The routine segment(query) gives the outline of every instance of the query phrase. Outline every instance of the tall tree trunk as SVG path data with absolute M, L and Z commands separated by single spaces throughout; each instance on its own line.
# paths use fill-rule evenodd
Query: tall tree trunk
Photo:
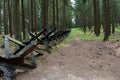
M 56 21 L 55 20 L 55 0 L 53 0 L 53 26 L 54 30 L 56 25 L 55 24 Z
M 22 26 L 23 36 L 23 40 L 27 39 L 26 38 L 26 29 L 25 22 L 25 18 L 24 5 L 24 0 L 21 0 L 22 13 Z
M 63 25 L 62 26 L 64 30 L 66 26 L 66 9 L 65 0 L 62 0 L 62 23 Z
M 82 25 L 84 33 L 86 33 L 86 14 L 85 10 L 86 6 L 86 1 L 84 1 L 83 4 L 83 14 L 82 12 L 83 18 L 82 17 L 83 21 L 83 27 Z
M 37 23 L 36 19 L 37 21 L 36 15 L 37 17 L 36 8 L 36 0 L 34 0 L 34 10 L 33 15 L 34 13 L 34 20 L 33 18 L 34 22 L 35 34 L 37 31 Z
M 104 39 L 102 40 L 107 41 L 109 38 L 110 33 L 110 29 L 109 16 L 109 0 L 103 0 L 103 17 L 104 25 L 103 23 L 104 29 Z
M 110 17 L 111 12 L 110 1 L 112 0 L 107 0 L 107 4 L 108 8 L 107 7 L 108 11 L 108 16 L 107 14 L 108 19 L 107 23 L 109 27 L 108 28 L 108 34 L 110 37 L 111 33 L 111 15 Z
M 111 18 L 112 30 L 112 34 L 116 33 L 115 32 L 115 14 L 116 16 L 115 11 L 112 10 L 115 10 L 115 2 L 116 1 L 112 0 L 111 5 L 112 3 L 111 12 Z
M 2 34 L 2 20 L 1 15 L 2 17 L 1 13 L 2 9 L 2 3 L 1 5 L 2 1 L 0 1 L 0 34 Z
M 56 27 L 59 28 L 59 7 L 58 0 L 56 0 Z
M 62 17 L 62 8 L 60 8 L 60 11 L 59 15 L 60 19 L 59 17 L 60 25 L 60 29 L 63 29 L 63 25 L 62 22 L 63 24 Z M 60 7 L 63 5 L 61 3 Z
M 15 38 L 21 41 L 22 41 L 21 30 L 20 17 L 20 0 L 13 0 L 13 16 L 14 14 L 13 19 L 13 26 L 14 30 Z
M 47 28 L 48 24 L 48 0 L 41 0 L 41 4 L 42 12 L 41 10 L 42 23 L 42 28 Z
M 28 0 L 28 18 L 29 22 L 27 28 L 28 28 L 27 31 L 29 33 L 31 29 L 30 28 L 30 0 Z
M 34 15 L 33 10 L 34 12 L 34 7 L 33 3 L 34 5 L 34 0 L 31 0 L 30 3 L 30 23 L 31 31 L 34 32 L 35 31 L 34 28 L 34 22 L 33 24 Z
M 99 0 L 93 0 L 94 10 L 94 26 L 95 24 L 94 31 L 95 35 L 98 36 L 100 35 L 100 10 L 99 3 L 100 5 Z
M 9 22 L 9 28 L 10 36 L 12 37 L 13 36 L 13 32 L 12 21 L 12 15 L 11 11 L 12 9 L 12 5 L 11 7 L 12 3 L 11 0 L 8 0 L 8 10 Z
M 8 22 L 7 9 L 7 2 L 8 1 L 4 0 L 4 34 L 7 35 L 8 33 Z

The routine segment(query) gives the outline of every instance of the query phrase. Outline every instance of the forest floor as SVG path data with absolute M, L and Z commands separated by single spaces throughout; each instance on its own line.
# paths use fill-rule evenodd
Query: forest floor
M 58 48 L 54 48 L 54 50 L 52 54 L 49 54 L 45 53 L 44 55 L 37 58 L 37 68 L 34 69 L 26 72 L 21 70 L 17 70 L 15 74 L 15 80 L 120 80 L 120 42 L 116 41 L 108 41 L 106 42 L 94 40 L 90 41 L 83 41 L 78 38 L 78 35 L 75 35 L 73 40 L 68 44 L 67 44 L 62 47 Z M 2 49 L 0 49 L 0 54 L 4 54 L 4 50 Z M 3 80 L 1 76 L 0 79 L 1 80 Z
M 55 49 L 54 53 L 50 54 L 45 53 L 45 55 L 37 58 L 37 62 L 38 64 L 37 68 L 27 72 L 21 71 L 17 71 L 16 76 L 15 75 L 16 80 L 120 80 L 120 42 L 114 41 L 109 41 L 105 42 L 101 41 L 80 41 L 77 37 L 69 44 L 68 44 L 61 48 L 55 48 Z M 1 77 L 0 79 L 2 80 Z

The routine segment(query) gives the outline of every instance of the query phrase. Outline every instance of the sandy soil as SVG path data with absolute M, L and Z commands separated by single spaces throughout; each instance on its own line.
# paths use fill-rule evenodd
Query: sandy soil
M 16 80 L 120 80 L 120 42 L 111 42 L 93 41 L 84 41 L 74 40 L 72 43 L 64 47 L 65 48 L 56 49 L 56 52 L 52 54 L 45 54 L 45 55 L 38 58 L 37 57 L 37 61 L 38 65 L 37 68 L 27 72 L 23 72 L 25 71 L 16 74 Z

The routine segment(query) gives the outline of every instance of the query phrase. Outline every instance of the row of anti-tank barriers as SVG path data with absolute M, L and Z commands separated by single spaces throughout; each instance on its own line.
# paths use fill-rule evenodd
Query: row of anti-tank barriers
M 35 33 L 30 33 L 31 39 L 25 42 L 21 42 L 12 38 L 8 36 L 4 36 L 5 42 L 5 57 L 0 56 L 0 71 L 1 75 L 3 75 L 5 80 L 14 80 L 13 75 L 16 70 L 16 69 L 29 70 L 30 70 L 37 67 L 36 60 L 36 55 L 32 52 L 35 51 L 36 51 L 38 45 L 46 46 L 45 47 L 45 51 L 48 51 L 46 52 L 51 53 L 50 49 L 54 46 L 55 46 L 65 39 L 71 31 L 72 30 L 56 30 L 56 29 L 49 31 L 46 29 L 44 29 L 39 32 L 40 33 L 34 34 Z M 10 53 L 10 42 L 12 42 L 16 44 L 17 46 L 18 44 L 17 49 L 14 53 Z M 25 63 L 25 60 L 28 60 L 29 57 L 29 62 L 30 64 Z M 40 54 L 39 52 L 38 54 Z

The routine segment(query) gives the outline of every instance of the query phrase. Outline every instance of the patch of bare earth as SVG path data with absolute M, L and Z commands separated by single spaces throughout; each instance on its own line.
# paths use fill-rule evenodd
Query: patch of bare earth
M 84 41 L 74 40 L 69 46 L 62 48 L 56 50 L 58 50 L 56 54 L 45 54 L 45 55 L 38 58 L 37 57 L 37 61 L 38 65 L 37 68 L 27 72 L 23 73 L 18 73 L 16 76 L 16 80 L 120 80 L 120 43 L 118 42 L 111 42 L 93 41 Z

